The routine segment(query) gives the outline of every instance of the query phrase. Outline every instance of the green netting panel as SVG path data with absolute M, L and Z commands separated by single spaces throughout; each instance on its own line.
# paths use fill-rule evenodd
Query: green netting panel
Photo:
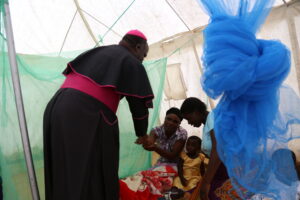
M 32 56 L 19 55 L 17 59 L 18 61 L 21 84 L 30 139 L 35 167 L 37 175 L 39 187 L 42 199 L 44 195 L 43 178 L 42 128 L 42 123 L 44 108 L 49 100 L 59 87 L 64 79 L 61 73 L 69 59 L 56 57 Z M 30 190 L 27 175 L 18 123 L 17 113 L 15 105 L 14 95 L 11 80 L 10 70 L 7 58 L 7 54 L 2 51 L 0 55 L 1 66 L 0 77 L 1 96 L 0 105 L 1 109 L 0 116 L 0 126 L 1 142 L 0 140 L 1 169 L 2 173 L 5 199 L 10 200 L 18 199 L 22 200 L 31 199 L 30 194 Z M 120 177 L 126 176 L 143 169 L 150 167 L 151 159 L 150 154 L 134 143 L 136 138 L 130 113 L 128 108 L 127 101 L 121 101 L 118 113 L 120 125 L 121 148 L 120 155 Z M 154 108 L 150 111 L 149 128 L 155 126 L 159 110 L 163 87 L 167 59 L 162 59 L 152 62 L 146 62 L 145 65 L 156 97 L 154 103 Z
M 44 199 L 43 155 L 42 148 L 42 142 L 43 136 L 42 131 L 43 113 L 46 105 L 50 99 L 60 86 L 64 79 L 61 73 L 66 66 L 66 64 L 71 58 L 32 55 L 18 55 L 17 59 L 19 67 L 19 71 L 26 116 L 35 167 L 41 198 Z M 24 157 L 14 97 L 9 64 L 7 55 L 6 42 L 4 36 L 0 38 L 0 99 L 0 169 L 3 180 L 4 200 L 27 200 L 31 199 L 31 195 Z M 121 143 L 120 156 L 120 169 L 119 174 L 121 178 L 137 171 L 150 167 L 151 160 L 149 152 L 144 151 L 140 146 L 133 144 L 136 138 L 130 113 L 128 107 L 127 102 L 123 100 L 120 104 L 118 112 L 120 127 L 120 139 Z M 156 97 L 154 103 L 154 109 L 150 110 L 149 129 L 156 125 L 163 88 L 167 59 L 165 58 L 156 61 L 146 62 L 145 66 L 151 82 L 152 87 Z M 3 24 L 1 19 L 1 27 L 3 31 Z
M 4 35 L 4 1 L 0 0 L 0 78 L 0 89 L 1 93 L 0 98 L 0 127 L 7 126 L 9 120 L 11 123 L 13 119 L 3 116 L 7 116 L 7 112 L 6 105 L 10 102 L 5 98 L 6 94 L 10 92 L 9 90 L 7 91 L 5 86 L 9 84 L 5 78 L 6 74 L 5 65 L 6 67 L 8 60 L 3 58 L 6 56 L 3 52 L 6 51 L 6 47 Z M 5 182 L 5 184 L 3 184 L 3 188 L 7 195 L 12 199 L 17 199 L 16 190 L 18 182 L 14 181 L 14 177 L 10 168 L 12 166 L 11 163 L 13 163 L 11 157 L 16 157 L 16 155 L 12 153 L 10 158 L 6 157 L 5 153 L 3 148 L 0 148 L 0 175 Z M 12 146 L 11 140 L 6 141 L 7 134 L 4 134 L 4 129 L 0 128 L 0 145 L 4 144 L 9 147 L 9 141 Z M 10 135 L 11 130 L 7 128 L 9 130 L 8 134 Z M 21 161 L 19 165 L 24 164 Z M 15 152 L 19 152 L 17 148 Z
M 124 177 L 134 173 L 140 170 L 146 169 L 151 166 L 151 154 L 148 152 L 143 150 L 141 146 L 133 144 L 136 138 L 134 131 L 133 124 L 127 102 L 123 100 L 120 104 L 118 112 L 119 119 L 120 125 L 121 139 L 120 158 L 121 156 L 120 163 L 119 176 Z M 150 80 L 153 91 L 155 95 L 154 104 L 154 108 L 150 110 L 149 125 L 148 131 L 155 126 L 158 119 L 159 114 L 159 110 L 163 89 L 167 60 L 166 58 L 155 61 L 145 63 L 147 73 Z
M 43 164 L 42 141 L 42 127 L 43 111 L 46 104 L 63 80 L 63 76 L 59 73 L 64 67 L 68 59 L 36 56 L 20 56 L 17 57 L 18 62 L 23 96 L 28 127 L 32 149 L 33 157 L 41 195 L 44 196 L 43 177 Z M 1 136 L 0 145 L 0 149 L 2 153 L 1 160 L 1 167 L 4 191 L 4 198 L 8 200 L 15 200 L 31 199 L 30 191 L 20 134 L 14 96 L 8 59 L 5 51 L 0 51 L 0 58 L 1 65 L 0 76 L 1 97 L 0 104 L 0 132 Z M 2 50 L 5 50 L 4 45 L 2 45 Z

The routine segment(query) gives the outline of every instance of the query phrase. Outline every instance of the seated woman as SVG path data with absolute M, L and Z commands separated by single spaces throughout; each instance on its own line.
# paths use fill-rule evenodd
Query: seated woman
M 120 181 L 120 196 L 122 200 L 132 199 L 137 200 L 153 200 L 161 197 L 163 193 L 170 190 L 172 186 L 174 177 L 177 175 L 177 160 L 184 147 L 187 136 L 187 131 L 179 126 L 182 120 L 181 111 L 177 108 L 173 107 L 166 112 L 166 116 L 163 125 L 153 128 L 146 140 L 138 141 L 135 143 L 142 144 L 145 150 L 158 153 L 160 157 L 155 165 L 148 170 L 136 173 L 136 174 Z
M 185 142 L 187 138 L 187 131 L 179 125 L 183 118 L 179 109 L 174 107 L 172 107 L 166 112 L 166 116 L 163 125 L 153 128 L 146 142 L 143 143 L 144 150 L 153 151 L 160 155 L 160 157 L 155 165 L 167 164 L 176 165 L 177 159 L 184 147 Z

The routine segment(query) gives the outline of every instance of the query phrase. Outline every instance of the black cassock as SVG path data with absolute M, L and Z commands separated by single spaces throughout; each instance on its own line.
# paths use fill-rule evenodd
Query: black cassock
M 60 88 L 48 104 L 44 114 L 44 153 L 45 175 L 45 190 L 46 200 L 118 200 L 119 196 L 118 168 L 119 164 L 119 132 L 117 116 L 105 104 L 87 94 L 72 88 Z M 145 69 L 141 62 L 137 59 L 124 47 L 117 45 L 111 45 L 92 49 L 80 55 L 68 64 L 68 66 L 63 73 L 66 75 L 72 71 L 74 71 L 91 79 L 99 85 L 113 87 L 116 92 L 127 99 L 133 119 L 135 130 L 137 136 L 142 136 L 146 134 L 148 123 L 148 108 L 152 107 L 153 93 Z

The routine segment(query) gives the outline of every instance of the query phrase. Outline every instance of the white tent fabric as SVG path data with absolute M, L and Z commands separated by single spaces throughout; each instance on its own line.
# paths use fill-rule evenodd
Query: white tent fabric
M 104 36 L 104 44 L 109 44 L 118 42 L 121 36 L 129 30 L 137 28 L 144 32 L 147 36 L 150 44 L 171 36 L 205 25 L 208 21 L 208 17 L 201 9 L 196 0 L 186 0 L 182 1 L 174 0 L 121 0 L 123 1 L 115 0 L 51 0 L 46 1 L 34 0 L 25 0 L 21 1 L 15 0 L 9 0 L 10 4 L 14 33 L 16 48 L 17 53 L 30 54 L 42 54 L 62 51 L 70 51 L 86 49 L 94 46 L 95 44 L 93 37 L 99 40 Z M 282 0 L 276 0 L 276 5 L 284 4 Z M 82 21 L 84 17 L 86 24 Z M 87 29 L 90 28 L 91 35 Z M 112 31 L 107 32 L 110 27 Z M 117 23 L 116 22 L 121 15 L 121 17 Z
M 78 2 L 79 8 L 87 22 L 94 37 L 99 40 L 104 37 L 104 44 L 109 44 L 118 42 L 121 36 L 131 29 L 139 29 L 147 35 L 150 43 L 156 42 L 162 39 L 188 30 L 165 0 L 156 1 L 148 0 L 138 1 L 140 0 L 104 0 L 100 1 L 92 0 L 83 0 L 79 1 L 65 0 L 41 1 L 37 0 L 27 0 L 21 1 L 11 0 L 10 3 L 14 32 L 16 47 L 16 51 L 21 53 L 36 54 L 44 53 L 59 52 L 62 46 L 65 37 L 68 32 L 65 44 L 62 50 L 69 51 L 85 49 L 93 47 L 95 43 L 87 30 L 79 13 L 75 3 Z M 181 1 L 169 0 L 170 3 L 176 10 L 188 26 L 192 29 L 207 23 L 208 18 L 203 12 L 195 0 L 189 0 Z M 115 23 L 123 13 L 124 14 L 117 23 Z M 106 33 L 110 27 L 112 31 Z

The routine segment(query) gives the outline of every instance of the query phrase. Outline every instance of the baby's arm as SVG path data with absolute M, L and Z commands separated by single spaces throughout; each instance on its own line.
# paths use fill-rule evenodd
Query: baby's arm
M 178 175 L 183 186 L 186 186 L 187 184 L 187 180 L 184 178 L 183 173 L 183 168 L 184 160 L 182 158 L 178 158 L 177 164 L 178 170 Z

